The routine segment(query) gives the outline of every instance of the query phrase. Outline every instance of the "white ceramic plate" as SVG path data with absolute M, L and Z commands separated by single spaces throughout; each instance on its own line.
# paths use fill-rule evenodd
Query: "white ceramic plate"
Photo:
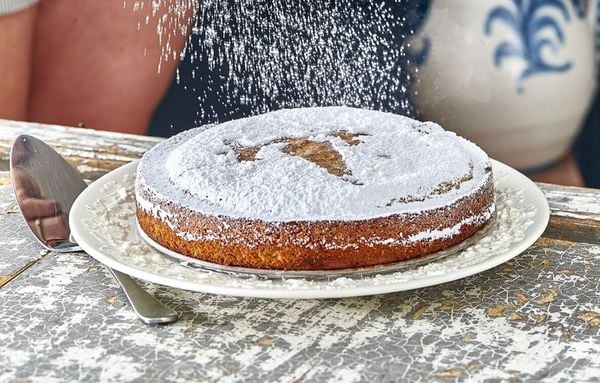
M 74 238 L 87 253 L 106 265 L 135 277 L 156 283 L 192 291 L 248 297 L 310 299 L 315 298 L 335 298 L 381 294 L 431 286 L 463 278 L 490 269 L 511 259 L 524 251 L 540 237 L 547 225 L 549 218 L 549 207 L 544 196 L 534 183 L 517 171 L 497 161 L 493 161 L 497 207 L 496 220 L 486 234 L 477 242 L 455 254 L 427 264 L 392 273 L 355 278 L 339 277 L 323 280 L 286 279 L 282 280 L 267 280 L 255 278 L 244 278 L 216 272 L 207 272 L 189 267 L 161 254 L 150 247 L 141 239 L 136 227 L 133 186 L 137 162 L 128 164 L 107 174 L 88 187 L 73 204 L 70 216 L 70 225 Z

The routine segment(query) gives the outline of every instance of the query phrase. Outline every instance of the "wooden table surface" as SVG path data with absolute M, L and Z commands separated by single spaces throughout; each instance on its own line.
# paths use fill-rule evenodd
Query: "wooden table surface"
M 8 172 L 9 149 L 16 135 L 26 132 L 50 143 L 90 180 L 140 156 L 161 139 L 0 120 L 0 312 L 0 382 L 27 381 L 282 381 L 344 381 L 390 382 L 395 381 L 572 381 L 600 381 L 600 191 L 539 184 L 551 206 L 551 221 L 543 236 L 521 256 L 484 273 L 434 287 L 372 297 L 305 301 L 250 299 L 192 293 L 139 281 L 152 293 L 182 314 L 177 324 L 150 327 L 141 323 L 129 308 L 122 292 L 103 266 L 84 253 L 66 254 L 47 253 L 35 242 L 15 204 Z

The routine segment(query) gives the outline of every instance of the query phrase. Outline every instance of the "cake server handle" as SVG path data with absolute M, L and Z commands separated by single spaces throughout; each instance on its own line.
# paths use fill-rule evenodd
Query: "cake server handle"
M 81 248 L 72 237 L 68 219 L 71 207 L 78 196 L 88 186 L 80 173 L 52 148 L 39 139 L 26 135 L 20 135 L 14 141 L 11 149 L 10 160 L 11 179 L 18 205 L 32 233 L 42 246 L 50 251 L 61 253 L 80 252 Z M 178 314 L 166 306 L 144 290 L 129 276 L 109 268 L 125 293 L 133 309 L 143 322 L 148 324 L 169 323 L 178 319 Z
M 175 311 L 164 304 L 144 289 L 130 276 L 105 265 L 118 283 L 125 294 L 131 306 L 142 322 L 149 324 L 165 324 L 174 322 L 178 320 L 179 314 Z M 49 250 L 63 253 L 80 252 L 84 250 L 75 242 L 75 240 L 71 234 L 68 242 L 63 242 L 59 247 Z
M 155 298 L 135 282 L 132 277 L 128 275 L 108 267 L 109 270 L 121 286 L 131 306 L 141 320 L 147 324 L 162 324 L 174 322 L 178 319 L 178 313 L 162 303 Z

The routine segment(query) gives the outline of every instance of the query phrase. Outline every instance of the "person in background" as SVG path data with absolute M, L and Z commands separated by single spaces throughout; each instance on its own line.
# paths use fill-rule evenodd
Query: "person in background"
M 273 110 L 282 105 L 311 106 L 297 95 L 307 91 L 294 92 L 294 83 L 290 82 L 281 87 L 288 93 L 281 92 L 275 97 L 254 97 L 255 93 L 244 94 L 244 87 L 237 87 L 235 93 L 230 90 L 231 69 L 227 61 L 227 52 L 222 39 L 205 39 L 202 34 L 203 28 L 202 24 L 197 28 L 200 32 L 191 35 L 190 45 L 193 49 L 188 50 L 186 58 L 181 62 L 179 81 L 172 84 L 167 95 L 156 111 L 150 127 L 150 134 L 167 137 L 189 128 L 215 122 L 248 116 L 260 110 Z M 597 128 L 599 117 L 594 122 L 589 122 L 575 151 L 576 156 L 569 152 L 562 160 L 543 169 L 537 169 L 527 175 L 536 181 L 578 186 L 584 186 L 584 178 L 589 186 L 600 187 L 600 132 Z M 383 7 L 397 18 L 404 18 L 404 28 L 408 31 L 417 31 L 424 18 L 429 1 L 389 2 Z M 409 109 L 399 110 L 383 102 L 375 106 L 376 109 L 395 113 L 408 114 L 414 117 L 419 115 Z M 246 73 L 238 74 L 236 79 L 257 78 L 261 77 L 254 74 L 257 66 L 248 65 Z M 206 51 L 218 52 L 219 62 L 211 62 L 204 56 Z M 235 16 L 227 19 L 230 30 L 239 31 Z M 388 100 L 398 99 L 407 95 L 390 93 Z M 403 78 L 398 80 L 403 87 L 410 88 L 410 82 Z M 354 8 L 364 7 L 368 9 L 368 3 L 352 3 Z M 591 175 L 590 166 L 596 162 L 596 177 Z M 403 41 L 390 41 L 387 46 L 402 45 Z M 317 99 L 316 105 L 326 105 L 328 100 Z M 377 33 L 377 28 L 364 28 L 371 33 Z M 338 14 L 336 21 L 344 23 L 345 19 Z M 206 47 L 206 40 L 214 42 L 214 46 Z M 400 67 L 407 67 L 408 61 L 398 63 Z M 269 31 L 265 36 L 277 35 L 276 31 Z M 225 35 L 225 39 L 236 39 L 235 35 Z M 378 16 L 374 15 L 366 20 L 379 20 Z M 394 87 L 383 87 L 381 93 L 386 94 L 386 90 Z M 319 91 L 309 92 L 310 96 L 319 95 Z M 356 35 L 355 39 L 363 39 L 368 36 Z M 600 113 L 600 102 L 596 102 L 598 113 Z M 262 36 L 254 36 L 259 43 Z M 310 12 L 311 7 L 306 7 L 305 13 Z M 300 30 L 297 22 L 293 27 Z M 248 49 L 252 50 L 252 44 L 248 44 Z M 312 77 L 310 83 L 317 83 Z M 321 27 L 326 31 L 331 28 Z M 314 19 L 319 17 L 308 15 Z M 405 60 L 412 57 L 404 56 Z M 338 52 L 337 56 L 344 56 Z M 352 19 L 348 22 L 356 22 Z
M 181 63 L 181 84 L 173 81 L 174 73 L 179 64 L 178 56 L 164 60 L 166 40 L 171 52 L 183 52 L 197 7 L 196 0 L 164 0 L 156 2 L 160 7 L 152 7 L 154 2 L 129 0 L 105 2 L 86 0 L 0 0 L 0 118 L 33 121 L 71 126 L 85 126 L 97 129 L 142 134 L 149 132 L 155 135 L 168 136 L 188 128 L 216 121 L 205 119 L 215 117 L 219 120 L 243 117 L 255 113 L 251 106 L 230 97 L 219 84 L 227 82 L 227 61 L 216 67 L 203 67 L 205 61 L 191 65 L 188 59 Z M 599 136 L 596 119 L 591 118 L 577 147 L 576 154 L 588 185 L 600 187 L 600 166 Z M 582 186 L 582 178 L 573 155 L 555 167 L 531 176 L 536 180 Z M 401 15 L 411 11 L 412 2 L 402 2 L 396 13 Z M 265 100 L 262 109 L 273 109 L 282 100 Z M 198 88 L 206 96 L 203 105 L 198 102 Z M 182 17 L 181 6 L 186 9 L 182 20 L 168 20 Z M 159 39 L 158 30 L 169 35 Z M 169 5 L 179 7 L 175 13 Z M 179 27 L 188 25 L 182 33 Z M 376 108 L 386 111 L 386 105 Z M 213 115 L 201 111 L 211 110 Z M 408 111 L 387 110 L 404 113 Z
M 160 20 L 167 25 L 170 17 L 168 5 L 180 0 L 163 0 L 159 9 L 153 9 L 150 1 L 40 0 L 0 0 L 0 118 L 31 121 L 73 126 L 83 125 L 97 129 L 141 134 L 146 133 L 152 114 L 170 85 L 179 59 L 160 60 L 163 49 L 157 34 L 157 24 Z M 187 38 L 187 33 L 174 33 L 167 36 L 174 50 L 181 51 Z M 194 17 L 191 8 L 187 17 Z M 158 72 L 159 61 L 162 68 Z
M 581 170 L 582 177 L 586 186 L 596 188 L 600 188 L 600 95 L 597 93 L 587 119 L 579 136 L 574 146 L 574 153 Z M 600 44 L 600 35 L 596 39 Z M 600 74 L 600 66 L 598 71 Z

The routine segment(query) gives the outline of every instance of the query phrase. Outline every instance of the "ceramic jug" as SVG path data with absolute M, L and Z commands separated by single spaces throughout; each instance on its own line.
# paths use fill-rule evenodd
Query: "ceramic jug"
M 527 170 L 546 166 L 563 157 L 569 150 L 589 107 L 595 88 L 595 41 L 596 2 L 592 0 L 431 0 L 426 10 L 426 16 L 411 44 L 410 50 L 419 54 L 413 87 L 415 104 L 421 119 L 434 121 L 480 145 L 492 157 L 518 169 Z

